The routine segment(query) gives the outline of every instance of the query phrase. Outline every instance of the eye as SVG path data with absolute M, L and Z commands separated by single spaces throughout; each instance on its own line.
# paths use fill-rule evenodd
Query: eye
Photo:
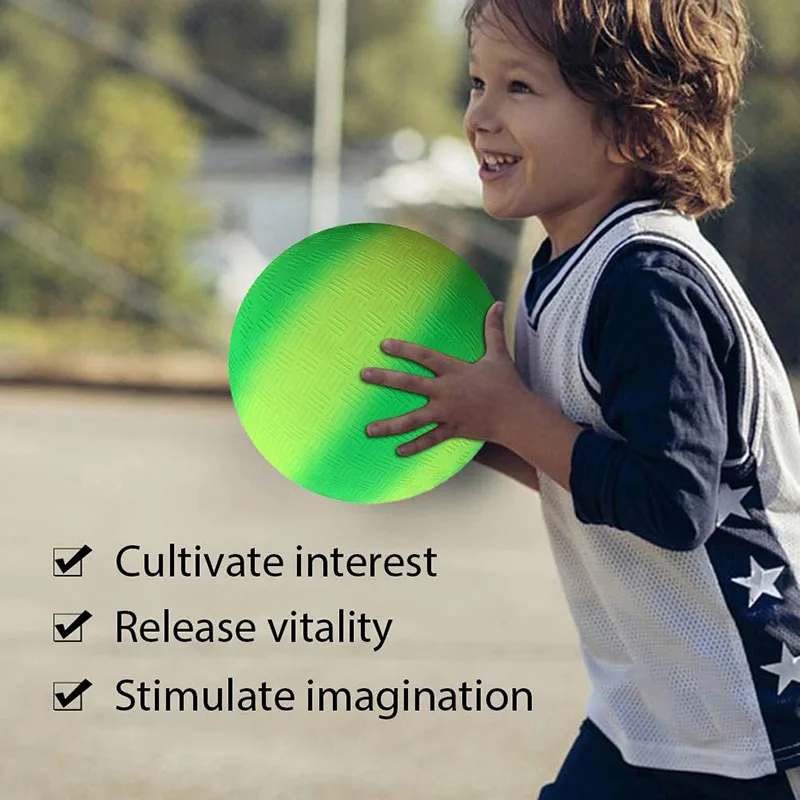
M 521 81 L 511 81 L 508 88 L 513 92 L 533 94 L 533 90 L 525 83 Z M 485 89 L 484 83 L 480 78 L 471 76 L 471 88 L 477 91 L 481 91 Z
M 512 91 L 517 90 L 521 88 L 522 91 L 526 93 L 533 93 L 531 88 L 526 84 L 520 81 L 511 81 L 510 87 Z

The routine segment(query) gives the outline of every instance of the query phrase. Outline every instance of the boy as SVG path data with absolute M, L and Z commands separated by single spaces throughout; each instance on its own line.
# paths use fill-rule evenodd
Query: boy
M 411 414 L 367 428 L 400 434 L 436 420 L 440 426 L 397 452 L 414 453 L 456 434 L 486 441 L 479 459 L 540 490 L 543 513 L 593 688 L 582 729 L 554 783 L 542 789 L 540 800 L 719 800 L 800 798 L 800 429 L 789 382 L 764 328 L 727 264 L 700 232 L 695 219 L 731 202 L 732 126 L 747 55 L 747 26 L 738 0 L 471 0 L 465 12 L 473 87 L 464 130 L 481 164 L 485 210 L 499 219 L 538 216 L 549 236 L 537 253 L 517 313 L 512 366 L 495 309 L 487 317 L 487 356 L 472 366 L 410 344 L 396 343 L 391 352 L 426 365 L 437 375 L 432 379 L 377 370 L 375 381 L 429 396 L 430 404 Z

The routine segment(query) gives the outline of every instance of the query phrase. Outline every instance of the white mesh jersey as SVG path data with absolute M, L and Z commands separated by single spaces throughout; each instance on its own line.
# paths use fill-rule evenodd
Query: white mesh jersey
M 720 774 L 744 780 L 800 765 L 800 593 L 796 578 L 800 564 L 800 435 L 797 412 L 787 375 L 760 319 L 728 265 L 692 219 L 650 200 L 627 203 L 603 220 L 579 246 L 528 311 L 523 293 L 515 324 L 515 364 L 529 390 L 554 402 L 569 419 L 623 442 L 605 421 L 596 398 L 601 387 L 586 365 L 582 343 L 587 312 L 598 278 L 619 248 L 636 240 L 656 243 L 686 256 L 707 276 L 724 305 L 745 355 L 739 390 L 737 430 L 721 469 L 716 529 L 700 548 L 670 551 L 613 526 L 584 524 L 576 516 L 571 493 L 540 473 L 542 510 L 565 594 L 580 637 L 582 653 L 593 686 L 586 713 L 634 766 Z M 763 567 L 766 555 L 780 566 Z

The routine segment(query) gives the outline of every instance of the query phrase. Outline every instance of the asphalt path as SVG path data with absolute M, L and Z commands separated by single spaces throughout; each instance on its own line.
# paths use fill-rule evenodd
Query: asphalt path
M 273 798 L 329 800 L 530 799 L 555 772 L 578 728 L 588 691 L 576 638 L 554 567 L 535 492 L 474 463 L 443 485 L 415 499 L 379 506 L 357 506 L 317 496 L 285 479 L 254 450 L 227 401 L 11 389 L 0 391 L 0 797 L 12 800 L 203 800 Z M 283 558 L 282 576 L 153 578 L 121 576 L 114 561 L 126 545 L 125 570 L 169 552 L 170 545 L 214 559 L 255 551 Z M 485 690 L 527 688 L 533 697 L 533 711 L 399 711 L 393 716 L 377 707 L 391 708 L 389 688 L 457 689 L 463 684 Z M 422 555 L 430 548 L 436 575 L 295 577 L 291 569 L 298 544 L 305 553 Z M 230 678 L 236 693 L 263 685 L 269 711 L 154 711 L 156 689 L 192 689 L 227 687 Z M 253 641 L 145 641 L 163 635 L 165 609 L 171 620 L 187 619 L 182 631 L 203 627 L 199 620 L 250 620 L 258 629 Z M 350 641 L 287 641 L 288 632 L 276 643 L 267 624 L 306 617 L 312 639 L 329 621 L 338 626 L 340 611 L 346 621 L 365 615 Z M 347 688 L 374 708 L 307 710 L 308 687 Z M 55 576 L 54 547 L 64 567 L 84 544 L 93 550 L 71 568 L 83 574 Z M 117 638 L 118 615 L 155 622 Z M 85 680 L 92 684 L 61 712 L 59 705 Z M 73 622 L 76 641 L 56 641 Z M 123 696 L 118 687 L 141 688 Z

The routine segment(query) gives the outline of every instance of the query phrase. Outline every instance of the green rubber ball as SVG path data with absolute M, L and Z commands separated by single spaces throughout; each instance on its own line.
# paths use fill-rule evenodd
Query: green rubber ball
M 242 426 L 262 456 L 285 477 L 318 495 L 354 503 L 383 503 L 406 499 L 423 493 L 446 481 L 471 461 L 484 442 L 455 437 L 408 457 L 396 454 L 397 447 L 435 428 L 436 422 L 403 434 L 369 437 L 365 430 L 368 423 L 404 415 L 429 403 L 426 396 L 364 381 L 360 371 L 370 366 L 434 377 L 432 372 L 417 363 L 389 355 L 380 348 L 386 338 L 413 342 L 465 361 L 475 362 L 485 354 L 484 319 L 494 300 L 478 274 L 465 261 L 442 244 L 418 232 L 389 224 L 361 223 L 334 227 L 309 236 L 286 250 L 268 265 L 250 288 L 238 312 L 231 335 L 228 366 L 232 399 Z

